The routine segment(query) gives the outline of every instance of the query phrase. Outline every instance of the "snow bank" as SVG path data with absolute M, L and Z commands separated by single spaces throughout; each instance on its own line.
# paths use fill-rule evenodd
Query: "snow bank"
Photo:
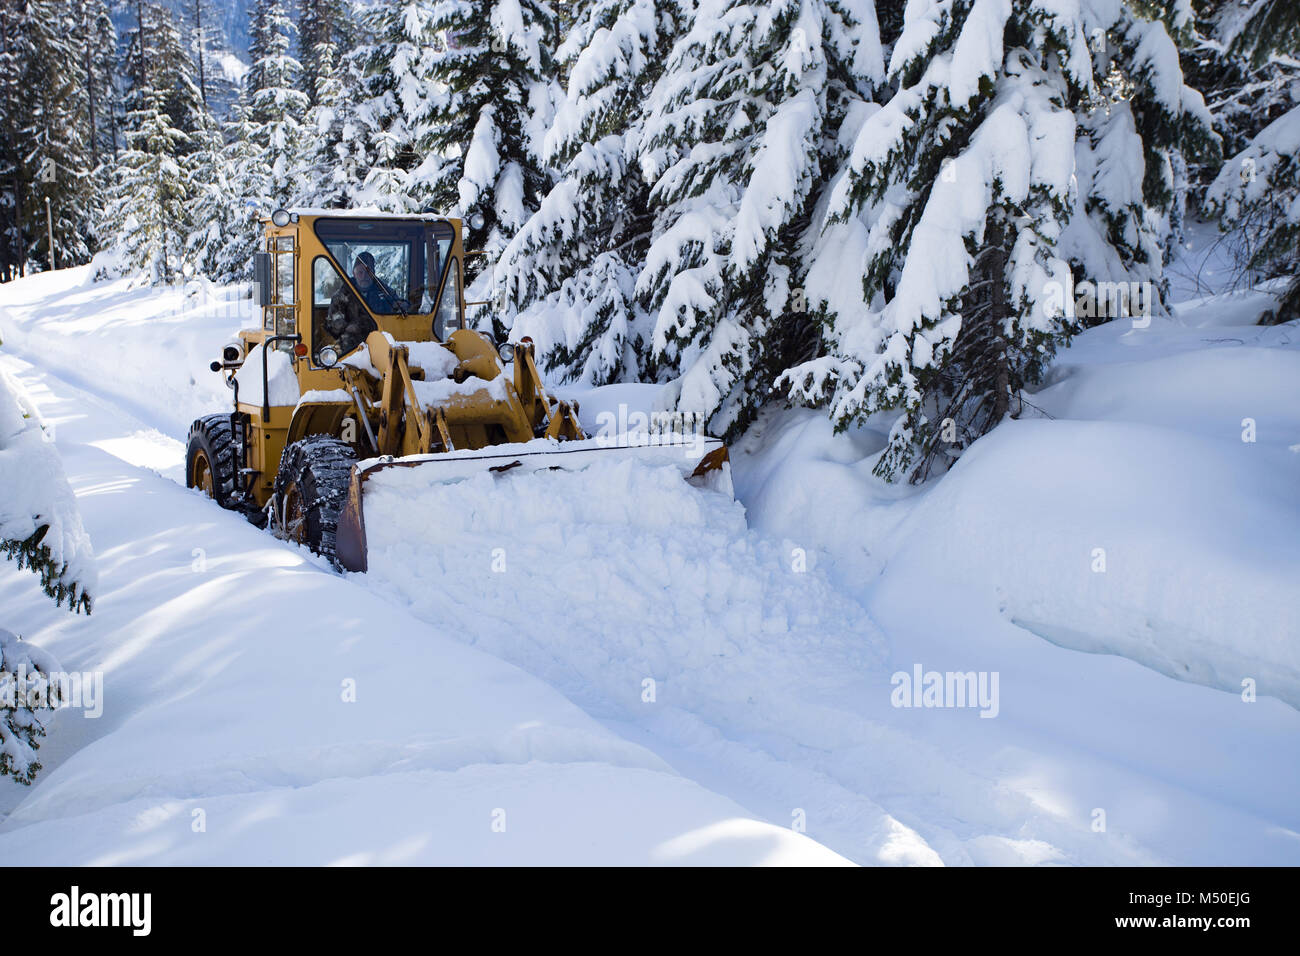
M 304 786 L 248 794 L 224 793 L 199 799 L 147 798 L 116 805 L 83 820 L 74 832 L 65 821 L 32 824 L 0 837 L 8 859 L 46 865 L 249 865 L 552 866 L 846 866 L 850 862 L 792 831 L 752 819 L 738 807 L 677 776 L 665 772 L 595 763 L 552 764 L 533 759 L 516 765 L 478 763 L 451 770 L 412 769 L 356 779 L 334 778 Z M 198 809 L 215 832 L 187 837 Z
M 1092 329 L 1061 354 L 1051 384 L 1026 398 L 1055 421 L 1027 407 L 1025 421 L 1008 422 L 975 444 L 947 476 L 922 488 L 886 485 L 870 474 L 892 422 L 884 415 L 838 437 L 822 411 L 770 409 L 731 451 L 735 487 L 752 527 L 799 544 L 843 593 L 858 595 L 888 639 L 889 668 L 1000 674 L 1000 712 L 995 720 L 965 720 L 968 710 L 906 709 L 879 714 L 869 754 L 840 751 L 839 769 L 856 759 L 899 784 L 889 793 L 866 789 L 885 810 L 912 827 L 948 863 L 1291 864 L 1300 858 L 1292 833 L 1300 832 L 1300 714 L 1296 710 L 1298 533 L 1300 401 L 1295 327 L 1230 326 L 1244 307 L 1231 295 L 1193 305 L 1140 331 L 1126 321 Z M 1105 833 L 1094 830 L 1099 809 L 1105 813 Z
M 26 541 L 43 528 L 47 529 L 39 543 L 43 551 L 36 570 L 41 576 L 43 586 L 57 593 L 61 604 L 65 590 L 72 605 L 79 604 L 79 594 L 95 593 L 96 572 L 90 539 L 83 527 L 76 501 L 54 443 L 55 430 L 43 421 L 34 403 L 17 381 L 0 368 L 0 543 Z M 30 564 L 31 555 L 26 555 L 22 563 Z
M 679 469 L 618 458 L 613 453 L 581 471 L 485 474 L 441 485 L 419 469 L 390 469 L 368 481 L 365 508 L 370 560 L 367 581 L 447 634 L 517 664 L 557 688 L 592 714 L 639 741 L 655 742 L 667 759 L 727 793 L 744 794 L 745 802 L 774 821 L 806 818 L 808 833 L 857 861 L 891 865 L 939 863 L 940 857 L 913 828 L 883 809 L 873 795 L 894 786 L 880 767 L 903 761 L 913 745 L 884 729 L 876 711 L 888 701 L 884 638 L 858 604 L 836 592 L 810 556 L 791 543 L 754 536 L 746 527 L 744 509 L 728 495 L 695 488 L 683 481 Z M 618 398 L 631 399 L 637 391 L 624 388 Z
M 196 280 L 183 286 L 159 287 L 141 286 L 128 279 L 94 282 L 92 265 L 43 273 L 0 286 L 0 338 L 8 351 L 33 360 L 98 395 L 110 397 L 144 422 L 172 435 L 185 435 L 192 420 L 211 412 L 230 409 L 231 397 L 222 377 L 208 368 L 241 327 L 257 327 L 253 304 L 240 287 L 220 287 Z
M 1108 423 L 1010 422 L 975 445 L 899 530 L 899 547 L 890 560 L 887 576 L 895 581 L 925 573 L 944 580 L 949 597 L 1001 615 L 1053 642 L 1079 650 L 1122 655 L 1173 677 L 1240 694 L 1245 679 L 1257 682 L 1257 693 L 1279 697 L 1300 710 L 1300 601 L 1292 585 L 1300 568 L 1294 542 L 1300 538 L 1300 461 L 1276 468 L 1260 467 L 1258 450 L 1247 446 L 1235 455 L 1218 442 L 1148 426 Z
M 1027 397 L 1026 420 L 1008 422 L 975 444 L 945 478 L 923 491 L 882 485 L 868 473 L 883 442 L 882 430 L 863 429 L 839 438 L 816 413 L 794 412 L 772 417 L 732 456 L 738 494 L 750 509 L 752 523 L 773 533 L 795 535 L 832 552 L 854 575 L 881 575 L 876 595 L 900 594 L 924 579 L 953 602 L 1014 622 L 1055 643 L 1078 650 L 1122 655 L 1166 674 L 1239 694 L 1248 677 L 1260 692 L 1300 706 L 1300 601 L 1290 584 L 1300 573 L 1300 458 L 1290 448 L 1300 442 L 1300 353 L 1284 330 L 1249 327 L 1207 332 L 1165 320 L 1139 331 L 1125 321 L 1094 329 L 1063 353 L 1047 387 Z
M 758 669 L 769 655 L 783 656 L 792 643 L 833 647 L 858 663 L 881 660 L 880 639 L 859 608 L 834 594 L 816 573 L 807 574 L 794 554 L 747 533 L 743 509 L 728 496 L 688 486 L 677 468 L 623 461 L 599 462 L 577 472 L 486 475 L 440 485 L 418 469 L 392 469 L 373 476 L 366 486 L 365 513 L 370 552 L 370 575 L 477 645 L 522 663 L 551 683 L 575 692 L 593 684 L 622 686 L 616 715 L 626 718 L 641 713 L 644 680 L 665 681 L 661 695 L 696 705 L 728 700 L 741 685 L 727 678 L 737 668 Z

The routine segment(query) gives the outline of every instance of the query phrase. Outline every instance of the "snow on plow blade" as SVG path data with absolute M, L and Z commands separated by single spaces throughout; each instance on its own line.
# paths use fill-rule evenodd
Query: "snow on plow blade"
M 515 474 L 556 469 L 574 471 L 615 456 L 634 459 L 651 465 L 672 465 L 678 468 L 686 481 L 733 496 L 727 447 L 720 439 L 696 437 L 678 441 L 664 441 L 657 437 L 652 443 L 637 445 L 610 444 L 606 439 L 589 439 L 559 442 L 544 439 L 522 444 L 395 458 L 370 459 L 356 464 L 352 473 L 347 500 L 338 522 L 335 554 L 339 566 L 348 571 L 366 571 L 368 566 L 364 502 L 367 481 L 375 475 L 392 468 L 427 468 L 435 485 L 465 479 L 482 473 Z

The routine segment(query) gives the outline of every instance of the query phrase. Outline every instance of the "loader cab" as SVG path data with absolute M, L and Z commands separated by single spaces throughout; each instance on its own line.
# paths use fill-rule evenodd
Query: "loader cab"
M 328 387 L 311 373 L 328 371 L 358 349 L 367 332 L 378 329 L 402 341 L 444 341 L 464 324 L 462 249 L 459 221 L 433 216 L 402 216 L 368 213 L 281 210 L 265 221 L 266 233 L 257 282 L 263 286 L 263 334 L 257 337 L 300 336 L 298 371 L 304 389 Z M 287 352 L 295 347 L 291 341 L 278 345 Z
M 310 221 L 311 236 L 321 247 L 311 259 L 310 300 L 311 322 L 309 352 L 313 367 L 329 367 L 355 350 L 368 332 L 377 328 L 405 341 L 444 340 L 464 323 L 457 229 L 446 219 L 366 218 L 322 215 Z

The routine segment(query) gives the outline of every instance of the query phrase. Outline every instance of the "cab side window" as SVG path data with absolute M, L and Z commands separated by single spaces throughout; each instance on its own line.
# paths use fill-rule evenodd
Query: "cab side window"
M 351 288 L 343 279 L 331 261 L 322 255 L 314 259 L 312 270 L 312 361 L 318 365 L 320 348 L 328 345 L 336 348 L 341 356 L 357 347 L 374 324 Z
M 292 236 L 278 236 L 268 240 L 267 251 L 272 255 L 272 304 L 264 311 L 264 328 L 276 335 L 293 335 L 297 333 L 294 305 L 295 301 L 295 267 L 294 240 Z
M 448 261 L 447 274 L 438 308 L 434 320 L 433 329 L 434 337 L 444 342 L 451 333 L 463 327 L 459 289 L 460 285 L 459 266 L 459 259 L 453 257 Z

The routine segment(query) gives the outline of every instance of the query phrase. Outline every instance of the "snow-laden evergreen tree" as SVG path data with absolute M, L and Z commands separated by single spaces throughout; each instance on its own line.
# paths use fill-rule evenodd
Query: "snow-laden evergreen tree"
M 53 221 L 53 243 L 57 265 L 84 263 L 96 247 L 95 229 L 99 198 L 94 173 L 97 144 L 93 110 L 95 89 L 85 69 L 92 56 L 85 12 L 77 0 L 30 0 L 6 5 L 0 16 L 0 111 L 4 117 L 0 147 L 0 275 L 14 275 L 30 269 L 50 268 L 50 217 Z
M 1118 311 L 1158 310 L 1163 246 L 1176 196 L 1173 167 L 1179 145 L 1211 151 L 1215 142 L 1203 101 L 1184 84 L 1174 44 L 1155 4 L 1142 4 L 1150 20 L 1122 0 L 1076 6 L 1040 0 L 913 0 L 907 7 L 904 31 L 892 52 L 889 73 L 900 89 L 861 126 L 849 161 L 836 177 L 815 267 L 807 280 L 812 303 L 826 321 L 826 354 L 792 370 L 784 379 L 796 401 L 827 405 L 838 429 L 881 412 L 898 413 L 875 473 L 918 480 L 1020 407 L 1020 389 L 1040 378 L 1055 349 L 1083 323 L 1115 316 L 1077 313 L 1076 283 L 1139 283 L 1140 298 L 1120 297 Z
M 217 282 L 236 282 L 246 277 L 260 232 L 257 221 L 258 204 L 245 177 L 260 169 L 256 140 L 258 128 L 248 117 L 248 107 L 235 102 L 230 120 L 219 127 L 213 123 L 198 134 L 199 146 L 190 157 L 192 195 L 190 206 L 192 227 L 186 237 L 186 257 L 197 273 Z M 260 182 L 264 176 L 254 175 L 255 181 Z
M 190 207 L 194 187 L 184 158 L 192 138 L 172 125 L 165 92 L 158 90 L 143 96 L 138 90 L 131 100 L 137 106 L 126 115 L 126 146 L 119 156 L 106 213 L 108 221 L 117 225 L 116 244 L 122 254 L 122 264 L 131 271 L 144 273 L 151 283 L 169 283 L 182 274 L 186 253 Z
M 25 641 L 6 629 L 0 627 L 0 777 L 9 776 L 21 785 L 31 785 L 42 766 L 36 755 L 41 738 L 45 736 L 45 721 L 59 707 L 65 704 L 61 697 L 62 685 L 49 679 L 60 671 L 57 661 L 49 654 Z
M 1272 53 L 1266 45 L 1258 45 L 1259 29 L 1272 5 L 1251 0 L 1191 0 L 1191 26 L 1186 35 L 1177 38 L 1187 84 L 1203 93 L 1226 156 L 1234 156 L 1246 148 L 1252 138 L 1272 122 L 1300 103 L 1300 60 L 1282 46 Z M 1221 169 L 1219 161 L 1190 161 L 1188 172 L 1189 201 L 1193 209 L 1203 206 L 1206 190 Z M 1249 271 L 1250 238 L 1239 230 L 1227 239 L 1242 271 Z
M 114 244 L 122 254 L 120 262 L 127 270 L 143 272 L 150 282 L 169 282 L 182 275 L 188 254 L 187 243 L 194 217 L 193 201 L 199 193 L 198 180 L 213 149 L 213 120 L 203 104 L 190 53 L 171 11 L 157 4 L 136 0 L 122 70 L 128 85 L 124 95 L 123 146 L 112 174 L 104 220 L 116 230 Z
M 23 156 L 16 130 L 17 118 L 20 114 L 18 78 L 21 74 L 25 45 L 15 12 L 8 3 L 0 3 L 0 281 L 8 281 L 24 272 L 25 250 L 21 228 L 23 201 L 26 195 L 22 189 Z
M 42 420 L 37 409 L 20 385 L 0 369 L 0 558 L 7 558 L 37 574 L 43 591 L 61 606 L 66 602 L 70 610 L 89 612 L 96 579 L 92 550 L 54 443 L 52 428 Z
M 136 15 L 127 36 L 127 46 L 122 72 L 127 82 L 124 98 L 124 108 L 129 117 L 123 122 L 130 129 L 129 114 L 143 115 L 148 105 L 160 95 L 170 126 L 185 135 L 177 145 L 182 152 L 195 148 L 196 144 L 191 135 L 206 125 L 208 112 L 205 108 L 188 42 L 183 37 L 174 12 L 158 3 L 135 0 Z
M 1300 316 L 1300 105 L 1293 105 L 1266 126 L 1226 163 L 1206 193 L 1206 210 L 1237 236 L 1243 248 L 1243 264 L 1265 278 L 1286 277 L 1292 280 L 1284 287 L 1274 321 L 1287 321 Z M 1275 0 L 1262 0 L 1252 6 L 1233 41 L 1233 49 L 1249 57 L 1255 67 L 1279 59 L 1294 65 L 1295 43 L 1300 37 L 1300 6 Z M 1300 94 L 1288 88 L 1284 102 L 1300 101 Z M 1276 108 L 1281 95 L 1273 95 L 1270 105 Z
M 358 194 L 369 165 L 364 125 L 356 105 L 359 77 L 348 69 L 354 64 L 340 65 L 334 45 L 327 42 L 318 44 L 312 56 L 316 77 L 312 104 L 307 114 L 306 133 L 308 137 L 306 184 L 302 200 L 305 205 L 320 208 L 341 208 L 360 204 Z
M 648 102 L 638 156 L 642 175 L 651 181 L 655 228 L 635 290 L 643 303 L 658 313 L 649 345 L 659 378 L 670 379 L 662 401 L 707 419 L 715 432 L 731 436 L 746 425 L 768 397 L 777 374 L 815 347 L 816 331 L 805 312 L 805 274 L 813 261 L 805 237 L 828 170 L 840 157 L 843 128 L 859 123 L 884 70 L 873 4 L 788 0 L 759 5 L 728 0 L 707 0 L 696 7 L 689 31 L 676 42 Z
M 76 29 L 82 56 L 82 74 L 84 79 L 91 166 L 97 169 L 114 156 L 117 146 L 117 128 L 120 106 L 118 101 L 117 68 L 117 35 L 106 0 L 74 0 L 77 19 Z
M 260 159 L 243 172 L 248 176 L 246 193 L 261 202 L 267 212 L 292 204 L 302 189 L 302 180 L 309 157 L 311 138 L 303 124 L 310 102 L 300 87 L 302 67 L 290 52 L 294 27 L 287 13 L 284 0 L 258 0 L 264 55 L 255 65 L 260 85 L 248 87 L 249 118 L 254 125 L 253 142 Z
M 259 216 L 266 216 L 278 208 L 296 205 L 311 193 L 312 162 L 317 143 L 315 133 L 308 127 L 309 100 L 299 87 L 301 67 L 290 53 L 293 29 L 282 0 L 260 0 L 251 16 L 262 54 L 254 74 L 261 86 L 247 85 L 243 102 L 232 108 L 232 117 L 223 127 L 223 137 L 207 136 L 204 150 L 195 157 L 196 202 L 194 208 L 195 229 L 186 242 L 199 272 L 216 281 L 230 282 L 248 278 L 253 254 L 260 240 Z
M 556 54 L 568 74 L 567 91 L 543 144 L 543 162 L 560 171 L 559 179 L 502 254 L 493 277 L 512 308 L 524 311 L 513 323 L 517 334 L 534 337 L 548 369 L 570 380 L 600 385 L 647 375 L 649 314 L 636 299 L 636 280 L 653 228 L 649 183 L 638 163 L 644 103 L 658 78 L 684 18 L 677 0 L 592 0 L 575 10 L 576 20 Z
M 1257 64 L 1262 63 L 1276 55 L 1294 58 L 1300 50 L 1300 11 L 1292 0 L 1254 0 L 1245 6 L 1237 27 L 1231 31 L 1231 46 L 1233 51 L 1247 57 Z
M 542 143 L 561 92 L 555 78 L 556 21 L 551 6 L 536 0 L 447 0 L 434 7 L 427 27 L 441 38 L 430 63 L 434 87 L 417 122 L 431 153 L 416 178 L 434 206 L 468 221 L 467 245 L 496 257 L 537 208 L 552 184 L 542 156 Z
M 241 98 L 246 102 L 251 91 L 264 87 L 260 64 L 267 58 L 269 50 L 269 30 L 267 20 L 268 7 L 264 0 L 253 0 L 249 12 L 249 20 L 248 31 L 249 43 L 247 52 L 249 67 L 243 78 L 244 86 Z
M 1174 0 L 1166 5 L 1138 1 L 1132 7 L 1144 16 L 1122 9 L 1106 28 L 1092 24 L 1090 42 L 1095 82 L 1073 104 L 1079 127 L 1077 166 L 1080 204 L 1060 245 L 1080 278 L 1095 281 L 1111 278 L 1152 287 L 1151 310 L 1162 313 L 1166 284 L 1162 266 L 1172 256 L 1174 241 L 1181 241 L 1183 212 L 1189 187 L 1187 163 L 1216 164 L 1221 160 L 1221 141 L 1214 130 L 1213 119 L 1199 92 L 1185 85 L 1176 41 L 1192 42 L 1192 19 L 1186 0 Z
M 367 164 L 364 183 L 356 194 L 357 202 L 394 211 L 412 212 L 422 210 L 432 199 L 432 181 L 442 163 L 428 136 L 432 99 L 438 94 L 433 65 L 440 39 L 434 22 L 435 4 L 427 0 L 383 0 L 365 12 L 361 25 L 366 40 L 348 54 L 349 73 L 359 78 L 360 107 L 356 113 L 356 124 L 365 137 L 364 144 L 355 144 L 349 136 L 344 142 L 352 157 L 364 156 Z
M 87 261 L 92 250 L 96 204 L 91 153 L 93 138 L 88 119 L 82 35 L 77 29 L 76 10 L 65 0 L 28 0 L 26 25 L 30 55 L 20 82 L 24 93 L 16 131 L 28 158 L 30 215 L 26 230 L 28 260 L 48 269 L 50 250 L 46 217 L 46 199 L 54 222 L 54 246 L 57 264 L 64 265 Z
M 349 43 L 351 39 L 348 20 L 351 10 L 347 0 L 298 0 L 297 32 L 298 36 L 297 57 L 301 67 L 301 88 L 313 106 L 318 104 L 318 90 L 337 80 L 338 51 Z

